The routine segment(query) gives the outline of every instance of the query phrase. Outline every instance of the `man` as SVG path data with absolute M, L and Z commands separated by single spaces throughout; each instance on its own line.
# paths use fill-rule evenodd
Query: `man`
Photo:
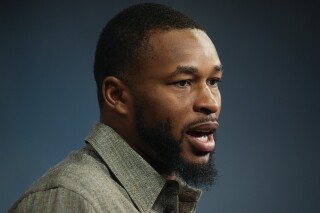
M 215 148 L 215 133 L 218 126 L 217 122 L 221 107 L 221 99 L 218 84 L 222 76 L 221 64 L 213 43 L 201 27 L 190 18 L 167 6 L 150 3 L 145 3 L 130 7 L 116 15 L 106 26 L 100 36 L 96 52 L 94 70 L 100 109 L 100 123 L 96 124 L 86 138 L 86 146 L 81 150 L 74 152 L 63 161 L 50 170 L 29 188 L 11 208 L 9 212 L 194 212 L 201 193 L 198 188 L 212 186 L 216 172 L 212 160 L 212 154 Z

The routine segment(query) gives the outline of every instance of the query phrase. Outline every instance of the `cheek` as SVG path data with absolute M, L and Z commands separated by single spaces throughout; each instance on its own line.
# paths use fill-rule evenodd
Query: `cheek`
M 167 89 L 162 87 L 158 87 L 158 88 L 154 87 L 151 91 L 140 96 L 141 103 L 145 110 L 145 112 L 149 114 L 149 116 L 156 118 L 163 118 L 172 114 L 176 113 L 176 111 L 180 108 L 183 99 L 178 97 L 171 92 Z
M 147 116 L 152 120 L 156 122 L 156 121 L 160 121 L 164 122 L 168 121 L 171 125 L 176 126 L 177 120 L 180 120 L 180 113 L 182 113 L 181 109 L 177 103 L 172 102 L 168 100 L 167 101 L 163 101 L 159 99 L 156 98 L 156 99 L 148 101 L 144 106 L 145 106 L 145 116 Z
M 218 105 L 218 109 L 216 113 L 215 114 L 216 118 L 218 119 L 220 115 L 222 103 L 221 100 L 222 102 L 221 97 L 221 95 L 219 91 L 216 97 L 216 98 Z
M 190 103 L 187 103 L 191 100 L 184 97 L 184 99 L 180 99 L 176 97 L 172 97 L 167 94 L 166 96 L 162 95 L 161 97 L 155 95 L 152 97 L 147 98 L 145 97 L 143 102 L 144 112 L 145 121 L 151 125 L 157 123 L 162 123 L 169 122 L 171 128 L 170 130 L 173 137 L 177 140 L 179 140 L 181 136 L 181 131 L 184 127 L 185 121 L 190 114 L 189 110 L 192 109 Z

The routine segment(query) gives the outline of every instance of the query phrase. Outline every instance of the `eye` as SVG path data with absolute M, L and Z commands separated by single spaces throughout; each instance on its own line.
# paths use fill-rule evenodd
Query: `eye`
M 178 81 L 174 83 L 175 86 L 180 87 L 186 87 L 191 85 L 190 81 L 186 80 L 180 80 L 182 81 Z
M 207 84 L 210 86 L 217 86 L 218 82 L 220 82 L 220 80 L 218 79 L 209 79 L 208 81 L 207 79 Z

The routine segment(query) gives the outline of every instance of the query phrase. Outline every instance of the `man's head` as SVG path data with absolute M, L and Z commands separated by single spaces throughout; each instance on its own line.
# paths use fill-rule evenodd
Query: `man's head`
M 216 173 L 211 160 L 211 156 L 215 146 L 215 132 L 218 126 L 217 122 L 221 107 L 221 98 L 217 83 L 222 77 L 221 63 L 214 46 L 210 39 L 200 26 L 187 16 L 167 6 L 149 3 L 129 7 L 117 15 L 108 23 L 101 34 L 96 53 L 94 72 L 98 90 L 99 103 L 101 112 L 101 121 L 109 125 L 123 137 L 127 142 L 161 174 L 169 176 L 173 171 L 179 174 L 187 183 L 198 186 L 211 184 Z
M 152 49 L 148 42 L 150 36 L 153 30 L 159 30 L 168 31 L 172 29 L 202 29 L 201 26 L 188 17 L 176 10 L 165 5 L 161 5 L 153 3 L 145 3 L 132 6 L 124 10 L 111 19 L 104 28 L 100 36 L 97 46 L 95 58 L 94 71 L 95 78 L 98 88 L 98 96 L 100 108 L 102 106 L 103 98 L 101 92 L 102 83 L 106 76 L 114 76 L 124 80 L 128 75 L 136 74 L 139 64 L 153 56 L 150 53 Z

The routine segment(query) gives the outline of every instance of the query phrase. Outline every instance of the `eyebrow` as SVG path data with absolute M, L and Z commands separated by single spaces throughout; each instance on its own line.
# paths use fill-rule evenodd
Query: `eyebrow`
M 222 64 L 214 66 L 214 71 L 217 72 L 223 72 L 223 65 Z
M 193 75 L 199 72 L 197 68 L 192 66 L 184 66 L 178 65 L 180 66 L 177 66 L 176 70 L 170 75 L 171 77 L 181 74 Z M 223 72 L 222 65 L 216 65 L 215 67 L 214 65 L 213 71 L 216 73 Z

